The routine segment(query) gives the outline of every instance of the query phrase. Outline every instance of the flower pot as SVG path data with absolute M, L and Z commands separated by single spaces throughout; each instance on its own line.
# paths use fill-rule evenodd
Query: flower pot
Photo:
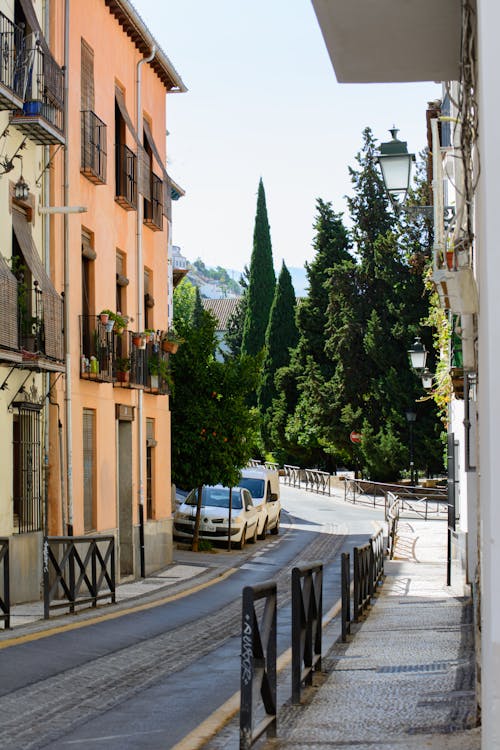
M 106 313 L 101 313 L 99 316 L 100 322 L 104 325 L 108 322 L 109 318 L 109 315 Z
M 38 100 L 25 101 L 23 105 L 23 113 L 29 116 L 36 115 L 40 114 L 42 110 L 42 102 Z
M 114 326 L 114 322 L 113 320 L 109 320 L 104 324 L 105 326 L 106 332 L 111 333 L 113 330 Z
M 135 336 L 135 334 L 132 338 L 132 342 L 134 346 L 138 348 L 142 348 L 141 345 L 141 344 L 143 340 L 141 336 Z
M 166 340 L 165 339 L 162 343 L 162 347 L 163 351 L 173 354 L 177 352 L 179 345 L 177 342 L 170 341 Z
M 117 371 L 116 374 L 116 378 L 118 382 L 126 382 L 128 373 L 124 371 Z

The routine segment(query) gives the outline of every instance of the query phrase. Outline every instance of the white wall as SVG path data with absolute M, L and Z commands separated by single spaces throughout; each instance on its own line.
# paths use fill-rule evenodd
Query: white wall
M 482 747 L 493 750 L 500 747 L 500 590 L 498 583 L 500 572 L 500 338 L 499 330 L 500 312 L 500 257 L 498 219 L 500 200 L 499 178 L 500 170 L 500 59 L 498 41 L 498 31 L 500 27 L 500 4 L 495 0 L 478 0 L 479 96 L 479 123 L 481 166 L 477 208 L 478 265 L 480 292 L 478 397 L 479 401 L 480 503 L 482 638 Z

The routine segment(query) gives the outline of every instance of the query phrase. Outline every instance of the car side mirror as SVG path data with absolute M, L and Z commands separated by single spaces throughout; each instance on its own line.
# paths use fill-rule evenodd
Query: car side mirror
M 271 502 L 276 502 L 278 499 L 278 494 L 276 493 L 271 493 L 269 500 Z

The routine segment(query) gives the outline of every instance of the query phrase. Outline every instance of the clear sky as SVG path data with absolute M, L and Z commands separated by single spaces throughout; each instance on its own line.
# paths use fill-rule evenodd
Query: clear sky
M 395 123 L 400 129 L 399 138 L 408 142 L 409 151 L 417 153 L 424 148 L 426 136 L 425 113 L 427 102 L 440 97 L 441 88 L 434 83 L 375 85 L 338 84 L 310 0 L 133 0 L 135 6 L 190 91 L 167 96 L 168 150 L 168 172 L 186 191 L 186 196 L 173 205 L 173 241 L 191 262 L 200 256 L 206 264 L 241 270 L 251 255 L 258 182 L 261 176 L 264 181 L 275 265 L 278 270 L 283 258 L 288 266 L 301 266 L 314 255 L 311 246 L 316 197 L 331 201 L 335 210 L 346 211 L 344 196 L 351 191 L 347 165 L 354 166 L 363 128 L 369 125 L 378 141 L 389 140 L 388 128 Z

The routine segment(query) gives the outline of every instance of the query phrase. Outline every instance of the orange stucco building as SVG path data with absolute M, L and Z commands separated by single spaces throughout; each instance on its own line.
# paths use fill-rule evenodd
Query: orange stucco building
M 55 470 L 50 472 L 49 499 L 50 533 L 115 534 L 119 578 L 147 573 L 168 564 L 172 555 L 172 507 L 170 469 L 170 420 L 168 386 L 168 355 L 162 349 L 161 332 L 168 330 L 168 257 L 171 228 L 170 180 L 166 172 L 166 93 L 184 91 L 183 82 L 128 0 L 88 0 L 84 3 L 53 3 L 51 26 L 55 57 L 67 61 L 67 161 L 56 155 L 51 204 L 70 207 L 68 213 L 52 217 L 52 265 L 56 288 L 64 289 L 66 310 L 66 367 L 70 382 L 58 381 L 53 391 L 58 404 L 50 421 L 51 460 Z M 57 408 L 63 416 L 65 436 L 65 464 L 61 486 L 57 455 Z M 69 9 L 66 59 L 63 33 L 65 4 Z M 100 314 L 105 309 L 111 313 L 107 326 Z M 138 340 L 131 334 L 148 332 Z

